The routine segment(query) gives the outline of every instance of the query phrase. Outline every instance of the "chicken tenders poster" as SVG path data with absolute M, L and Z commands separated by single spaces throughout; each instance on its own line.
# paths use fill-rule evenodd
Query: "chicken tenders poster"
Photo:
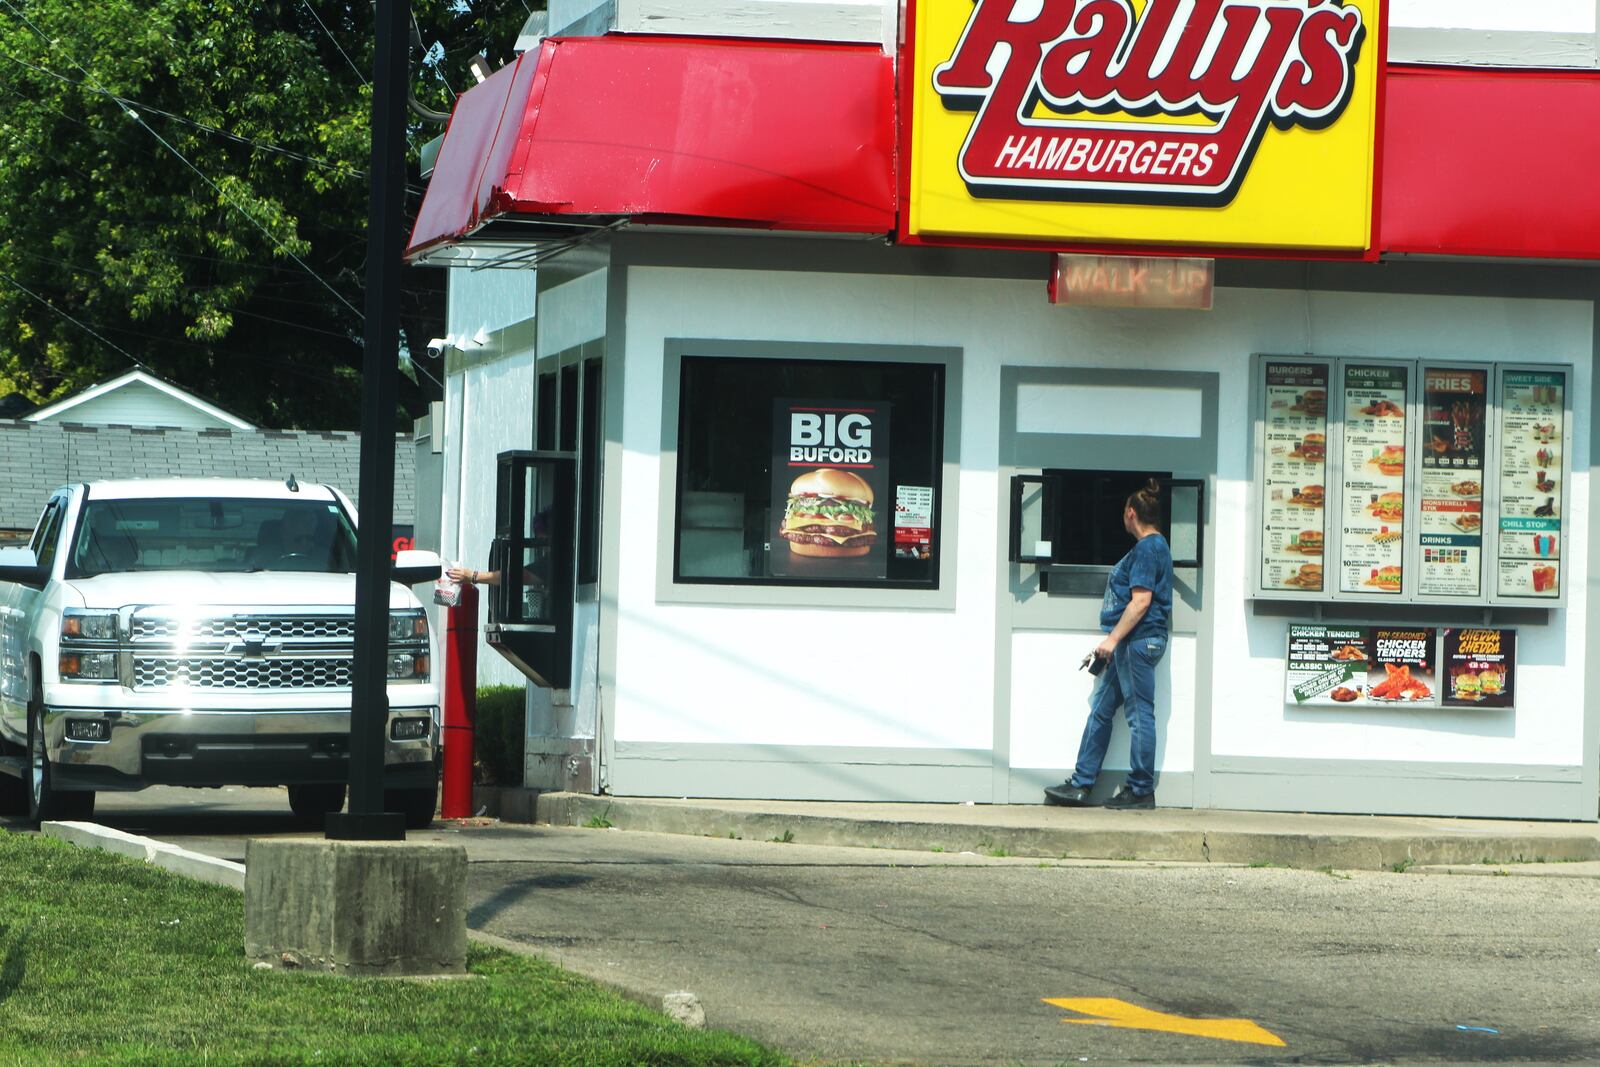
M 841 401 L 804 401 L 780 398 L 774 402 L 773 426 L 771 574 L 781 577 L 865 581 L 886 578 L 895 500 L 889 490 L 888 475 L 890 404 Z
M 1437 679 L 1437 631 L 1433 628 L 1405 629 L 1293 624 L 1289 627 L 1287 662 L 1286 704 L 1303 707 L 1436 707 L 1439 703 Z

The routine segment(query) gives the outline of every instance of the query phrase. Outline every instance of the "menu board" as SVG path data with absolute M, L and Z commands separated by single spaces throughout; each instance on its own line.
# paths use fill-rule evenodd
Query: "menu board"
M 1419 538 L 1421 550 L 1418 590 L 1422 595 L 1478 598 L 1482 593 L 1484 479 L 1487 453 L 1485 444 L 1488 369 L 1424 367 L 1423 373 Z
M 1299 706 L 1347 706 L 1364 704 L 1368 665 L 1371 656 L 1368 629 L 1360 627 L 1291 624 L 1289 628 L 1286 703 Z
M 1438 700 L 1435 658 L 1436 630 L 1429 628 L 1399 630 L 1352 626 L 1290 624 L 1288 641 L 1286 703 L 1298 706 L 1339 707 L 1437 706 Z
M 1341 472 L 1342 528 L 1338 591 L 1361 594 L 1400 594 L 1403 584 L 1406 447 L 1406 408 L 1409 367 L 1351 365 L 1344 367 L 1342 468 Z
M 1504 629 L 1444 629 L 1441 670 L 1446 678 L 1442 703 L 1449 707 L 1509 708 L 1514 706 L 1515 666 L 1515 631 Z
M 1500 419 L 1498 593 L 1503 596 L 1557 599 L 1560 595 L 1559 567 L 1564 487 L 1562 473 L 1566 374 L 1559 371 L 1526 371 L 1506 369 L 1501 371 L 1499 398 Z
M 1315 592 L 1324 591 L 1323 554 L 1325 527 L 1324 496 L 1329 365 L 1325 363 L 1293 362 L 1266 362 L 1263 396 L 1264 456 L 1261 517 L 1262 587 L 1271 590 Z

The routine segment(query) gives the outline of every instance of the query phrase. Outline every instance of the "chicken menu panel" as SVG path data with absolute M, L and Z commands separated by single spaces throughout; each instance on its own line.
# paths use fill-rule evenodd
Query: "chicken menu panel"
M 1525 371 L 1506 369 L 1501 371 L 1499 396 L 1500 430 L 1498 592 L 1503 596 L 1556 599 L 1560 597 L 1559 575 L 1563 505 L 1563 446 L 1566 374 L 1559 371 Z
M 1264 461 L 1261 516 L 1262 588 L 1287 591 L 1318 592 L 1324 591 L 1323 550 L 1325 531 L 1324 496 L 1329 364 L 1285 361 L 1265 363 L 1264 404 Z
M 1339 592 L 1363 594 L 1400 594 L 1403 580 L 1408 367 L 1351 365 L 1345 367 L 1342 398 L 1341 543 L 1339 570 Z
M 1419 538 L 1421 550 L 1418 590 L 1422 595 L 1476 598 L 1482 595 L 1484 477 L 1487 454 L 1485 444 L 1488 372 L 1485 368 L 1423 368 Z
M 1429 628 L 1409 629 L 1291 624 L 1289 628 L 1286 682 L 1286 704 L 1304 707 L 1438 707 L 1436 630 Z

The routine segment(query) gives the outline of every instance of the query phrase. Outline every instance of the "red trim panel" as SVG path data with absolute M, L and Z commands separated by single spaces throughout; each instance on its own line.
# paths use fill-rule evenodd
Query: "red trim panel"
M 674 217 L 711 225 L 810 231 L 888 233 L 895 228 L 893 60 L 875 46 L 647 37 L 553 38 L 459 98 L 407 254 L 462 237 L 499 214 Z
M 1380 246 L 1383 251 L 1468 256 L 1600 259 L 1600 82 L 1600 72 L 1574 73 L 1390 66 L 1382 160 Z

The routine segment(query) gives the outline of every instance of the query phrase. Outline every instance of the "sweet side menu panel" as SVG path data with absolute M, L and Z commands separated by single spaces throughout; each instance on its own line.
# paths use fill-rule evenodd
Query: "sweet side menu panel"
M 1319 592 L 1324 589 L 1323 548 L 1325 533 L 1324 495 L 1329 364 L 1285 361 L 1264 364 L 1264 459 L 1262 498 L 1262 588 L 1269 590 Z
M 1560 595 L 1559 567 L 1563 507 L 1562 460 L 1566 375 L 1559 371 L 1527 371 L 1501 370 L 1499 402 L 1500 418 L 1500 502 L 1497 589 L 1501 596 L 1557 599 Z
M 1484 481 L 1487 455 L 1485 443 L 1488 373 L 1487 369 L 1424 367 L 1423 378 L 1419 538 L 1422 551 L 1418 588 L 1421 595 L 1477 598 L 1483 594 L 1482 567 Z
M 1344 368 L 1343 408 L 1342 507 L 1340 518 L 1342 529 L 1339 592 L 1364 594 L 1399 594 L 1403 585 L 1406 448 L 1406 403 L 1409 370 L 1404 367 L 1351 365 Z

